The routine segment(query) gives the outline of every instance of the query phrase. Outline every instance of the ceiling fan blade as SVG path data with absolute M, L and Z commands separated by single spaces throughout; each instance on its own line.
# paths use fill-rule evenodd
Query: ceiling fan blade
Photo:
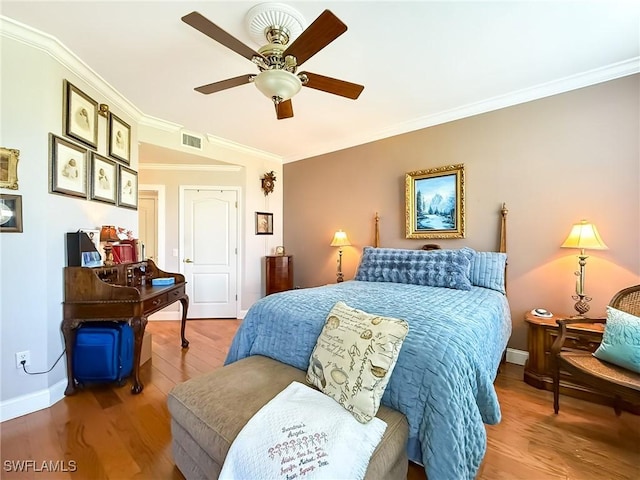
M 340 20 L 329 10 L 325 10 L 309 27 L 308 26 L 285 51 L 284 55 L 292 55 L 296 57 L 298 67 L 306 61 L 342 34 L 347 30 L 347 26 Z
M 205 85 L 195 88 L 195 90 L 201 93 L 205 94 L 209 94 L 241 85 L 249 83 L 254 75 L 249 74 L 245 74 L 240 76 L 216 82 Z
M 293 112 L 292 103 L 291 99 L 288 100 L 284 101 L 277 104 L 275 106 L 278 120 L 283 119 L 294 117 Z
M 223 45 L 251 61 L 255 56 L 263 58 L 263 56 L 246 45 L 225 31 L 203 16 L 198 12 L 194 11 L 182 17 L 184 22 Z
M 304 86 L 318 90 L 356 100 L 365 87 L 362 85 L 356 84 L 308 72 L 300 72 L 300 76 L 304 75 L 308 78 L 308 82 Z

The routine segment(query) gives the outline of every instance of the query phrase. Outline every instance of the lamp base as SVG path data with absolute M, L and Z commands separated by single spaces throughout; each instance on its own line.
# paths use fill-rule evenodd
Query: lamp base
M 571 298 L 577 302 L 574 304 L 574 308 L 578 313 L 578 315 L 575 315 L 574 318 L 584 318 L 585 314 L 590 310 L 590 305 L 586 302 L 589 302 L 593 299 L 584 295 L 575 295 Z
M 113 251 L 112 245 L 111 245 L 107 243 L 104 247 L 105 257 L 104 265 L 108 267 L 116 265 L 115 264 L 113 254 L 112 249 Z

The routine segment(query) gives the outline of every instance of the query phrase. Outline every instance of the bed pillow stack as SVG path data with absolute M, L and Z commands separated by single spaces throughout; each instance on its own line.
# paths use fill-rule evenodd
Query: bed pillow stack
M 461 251 L 467 252 L 470 256 L 471 267 L 470 268 L 470 280 L 472 285 L 492 289 L 504 294 L 506 293 L 505 282 L 505 272 L 507 256 L 506 253 L 494 252 L 480 252 L 465 246 Z
M 331 397 L 351 413 L 360 423 L 367 423 L 375 416 L 379 408 L 381 399 L 397 360 L 403 342 L 408 332 L 408 325 L 406 321 L 398 319 L 373 315 L 351 307 L 342 302 L 338 302 L 333 307 L 326 319 L 324 326 L 311 355 L 306 380 Z
M 471 262 L 472 252 L 460 250 L 430 250 L 432 251 L 401 249 L 365 247 L 356 275 L 355 280 L 374 282 L 386 282 L 412 284 L 466 290 L 470 290 L 472 285 L 470 279 Z

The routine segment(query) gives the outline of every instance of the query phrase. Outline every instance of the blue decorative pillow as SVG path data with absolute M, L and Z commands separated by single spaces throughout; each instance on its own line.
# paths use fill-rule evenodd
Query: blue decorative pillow
M 507 257 L 506 253 L 494 252 L 479 252 L 465 246 L 461 251 L 465 251 L 471 254 L 470 280 L 472 285 L 478 286 L 495 290 L 506 295 L 505 280 L 505 270 Z
M 434 250 L 430 251 L 401 249 L 365 247 L 356 275 L 355 280 L 375 282 L 387 282 L 412 284 L 466 290 L 471 290 L 469 275 L 471 265 L 468 253 L 457 250 Z
M 600 359 L 620 366 L 636 372 L 640 374 L 640 317 L 638 317 L 611 307 L 607 307 L 607 321 L 601 344 L 593 355 Z

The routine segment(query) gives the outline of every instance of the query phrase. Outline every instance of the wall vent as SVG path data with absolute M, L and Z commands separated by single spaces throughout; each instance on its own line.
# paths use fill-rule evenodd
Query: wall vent
M 202 150 L 203 137 L 202 137 L 182 132 L 182 146 L 185 146 L 191 148 Z

